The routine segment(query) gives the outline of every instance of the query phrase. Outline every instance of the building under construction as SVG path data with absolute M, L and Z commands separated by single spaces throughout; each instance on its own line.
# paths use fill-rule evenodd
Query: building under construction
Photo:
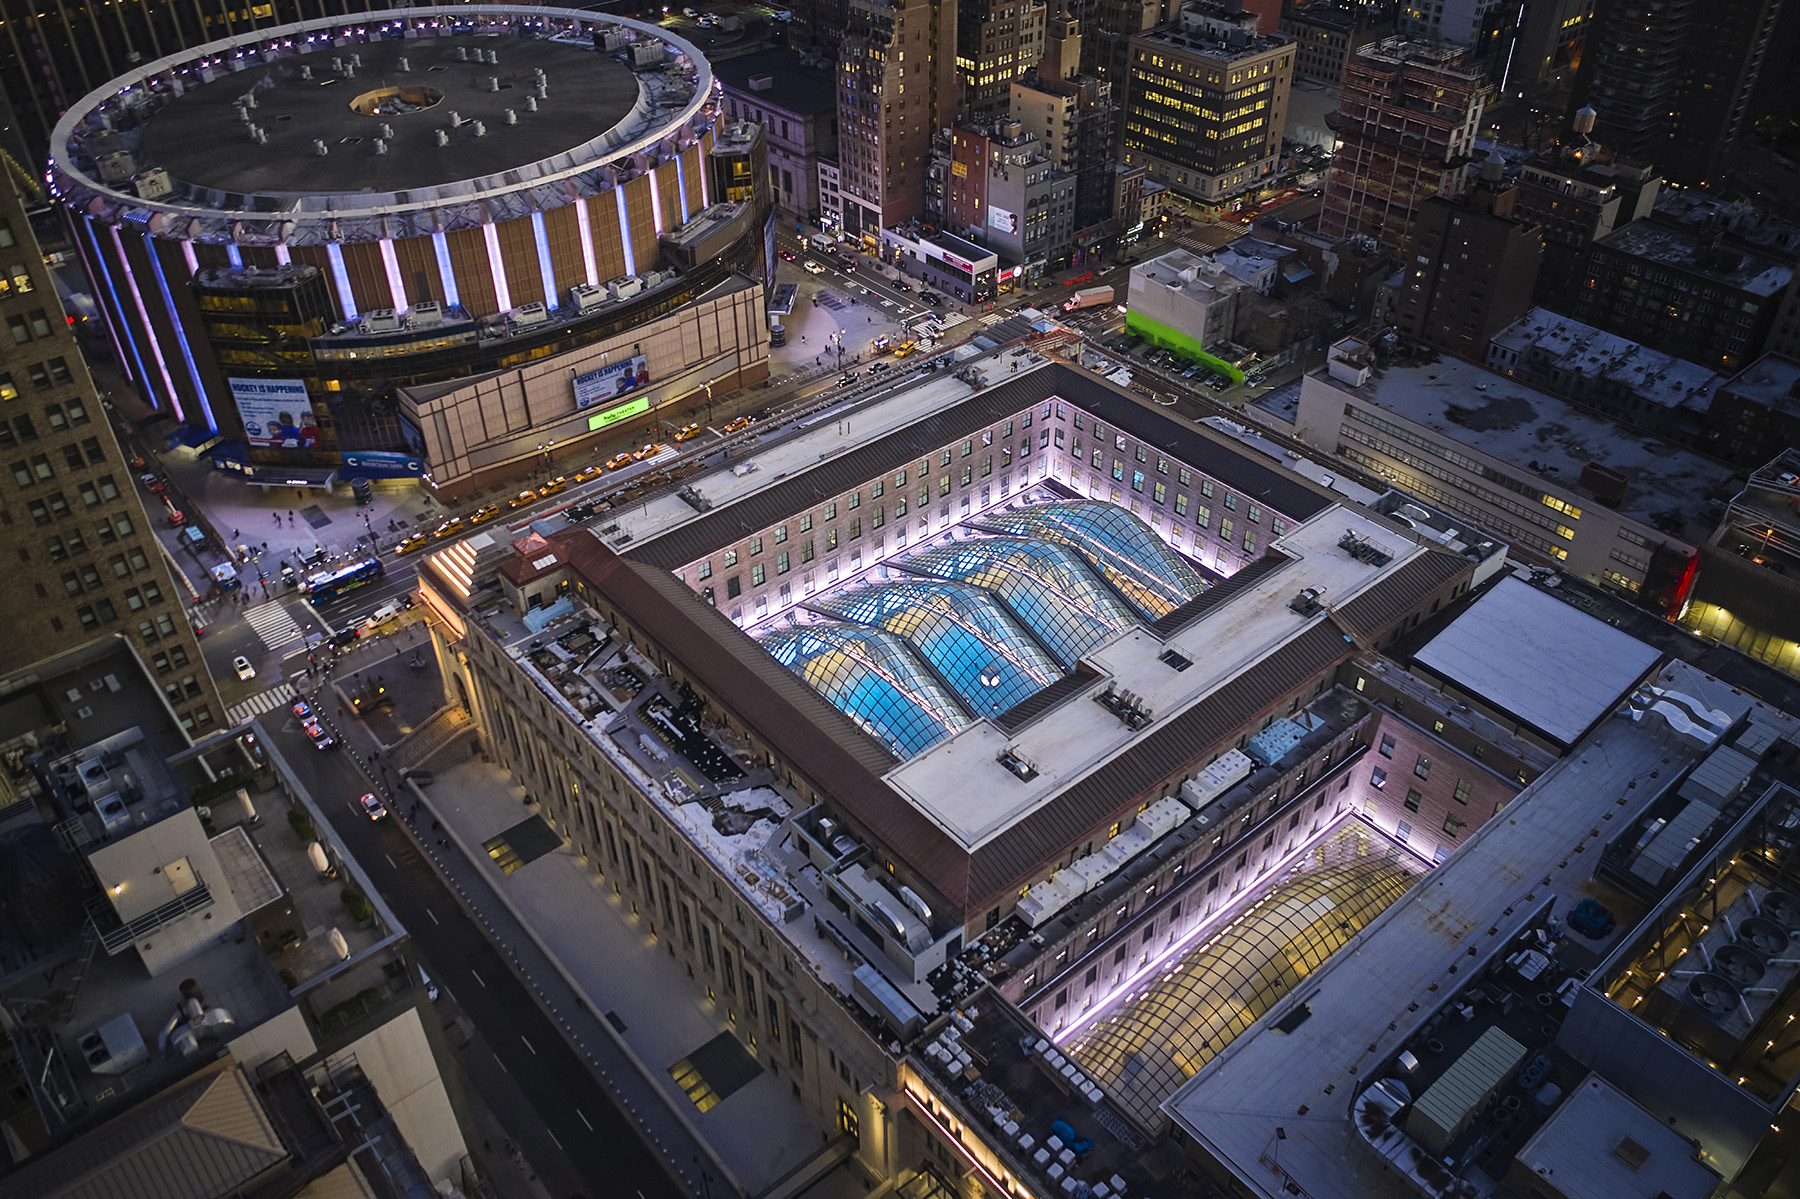
M 1465 165 L 1469 162 L 1489 92 L 1478 66 L 1466 62 L 1464 49 L 1450 44 L 1391 38 L 1361 48 L 1346 62 L 1338 112 L 1340 144 L 1334 159 L 1321 218 L 1321 233 L 1338 238 L 1368 236 L 1391 250 L 1403 250 L 1417 209 L 1434 195 L 1453 198 L 1462 192 Z

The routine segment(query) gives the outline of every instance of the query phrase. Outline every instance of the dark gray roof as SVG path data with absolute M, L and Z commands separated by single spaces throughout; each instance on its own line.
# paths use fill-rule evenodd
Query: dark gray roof
M 32 1162 L 4 1180 L 0 1190 L 13 1199 L 212 1199 L 238 1191 L 242 1186 L 289 1156 L 243 1071 L 231 1063 L 225 1068 L 205 1071 L 171 1087 L 40 1160 Z
M 1265 461 L 1227 437 L 1173 418 L 1091 373 L 1058 363 L 1016 376 L 970 395 L 969 399 L 675 529 L 629 551 L 629 558 L 667 570 L 675 570 L 911 461 L 976 432 L 1009 415 L 1055 397 L 1202 470 L 1232 490 L 1293 521 L 1304 521 L 1335 502 L 1331 493 Z
M 780 49 L 710 63 L 725 90 L 766 108 L 801 115 L 836 114 L 836 100 L 833 75 L 830 70 L 806 66 L 796 51 Z M 763 75 L 772 75 L 776 85 L 765 91 L 751 91 L 750 79 Z

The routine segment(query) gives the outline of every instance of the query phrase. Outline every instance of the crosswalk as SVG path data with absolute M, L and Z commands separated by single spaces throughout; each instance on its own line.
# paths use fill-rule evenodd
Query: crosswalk
M 282 683 L 228 709 L 228 724 L 232 727 L 245 723 L 254 717 L 268 711 L 291 704 L 297 696 L 292 684 Z
M 268 648 L 275 649 L 285 645 L 301 636 L 301 630 L 283 604 L 278 601 L 272 601 L 247 609 L 244 614 L 245 618 Z

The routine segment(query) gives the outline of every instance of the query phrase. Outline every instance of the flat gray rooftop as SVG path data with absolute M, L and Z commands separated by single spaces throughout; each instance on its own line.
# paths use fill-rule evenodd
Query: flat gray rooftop
M 1764 354 L 1723 385 L 1722 389 L 1739 398 L 1767 406 L 1771 411 L 1786 412 L 1800 411 L 1800 362 L 1777 354 Z
M 1415 654 L 1416 662 L 1468 693 L 1526 723 L 1565 745 L 1571 745 L 1645 675 L 1661 656 L 1659 650 L 1515 578 L 1505 578 Z
M 1322 383 L 1379 406 L 1510 465 L 1515 472 L 1533 472 L 1564 487 L 1578 486 L 1584 464 L 1595 461 L 1622 473 L 1629 482 L 1618 511 L 1648 524 L 1656 514 L 1674 513 L 1685 521 L 1734 475 L 1733 469 L 1649 435 L 1634 433 L 1603 418 L 1590 415 L 1557 398 L 1475 364 L 1445 357 L 1435 361 L 1397 363 L 1375 373 L 1361 388 L 1331 380 L 1323 367 L 1306 377 L 1305 388 Z
M 1738 246 L 1724 245 L 1709 249 L 1698 234 L 1650 219 L 1640 219 L 1622 227 L 1599 242 L 1609 249 L 1683 269 L 1755 295 L 1775 297 L 1793 278 L 1793 268 L 1765 255 Z
M 144 127 L 139 166 L 162 166 L 173 176 L 196 186 L 234 193 L 396 192 L 494 175 L 577 148 L 622 122 L 640 98 L 637 76 L 613 56 L 570 41 L 470 35 L 395 40 L 332 48 L 217 78 L 174 99 Z M 393 86 L 430 88 L 442 93 L 442 100 L 428 108 L 391 116 L 364 116 L 350 105 L 367 92 Z M 258 86 L 251 121 L 267 133 L 266 145 L 251 140 L 238 116 L 237 102 Z M 549 91 L 536 113 L 527 110 L 539 67 L 545 72 Z M 498 53 L 498 65 L 457 61 L 457 49 Z M 353 78 L 340 78 L 331 62 L 355 54 L 362 58 Z M 375 150 L 385 122 L 395 132 L 384 155 Z M 450 133 L 447 147 L 436 144 L 438 130 Z M 507 109 L 516 111 L 517 125 L 504 124 Z M 328 154 L 317 156 L 314 139 L 325 142 Z M 476 136 L 474 121 L 485 123 L 486 136 Z M 301 79 L 302 67 L 310 67 L 313 79 Z M 500 91 L 490 91 L 490 76 L 498 79 Z M 452 130 L 453 111 L 465 122 Z
M 1358 1148 L 1349 1105 L 1367 1074 L 1408 1040 L 1467 975 L 1452 975 L 1472 947 L 1485 951 L 1509 941 L 1552 893 L 1561 912 L 1578 898 L 1599 854 L 1574 852 L 1629 785 L 1656 769 L 1679 769 L 1699 755 L 1697 744 L 1619 716 L 1612 718 L 1570 756 L 1561 760 L 1475 833 L 1459 851 L 1310 976 L 1305 985 L 1238 1037 L 1162 1108 L 1206 1152 L 1229 1167 L 1255 1194 L 1280 1195 L 1282 1183 L 1258 1158 L 1270 1152 L 1280 1127 L 1279 1165 L 1311 1199 L 1417 1199 L 1417 1189 Z M 1664 667 L 1659 683 L 1739 717 L 1758 702 L 1683 662 Z M 1271 1027 L 1302 1001 L 1312 1014 L 1284 1034 Z M 1793 717 L 1764 707 L 1761 718 L 1793 729 Z M 1621 821 L 1635 814 L 1620 808 Z

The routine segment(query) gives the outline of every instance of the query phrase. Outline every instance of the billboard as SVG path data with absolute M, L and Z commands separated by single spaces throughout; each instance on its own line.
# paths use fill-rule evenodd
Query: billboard
M 990 227 L 1005 233 L 1012 234 L 1018 232 L 1018 218 L 1016 214 L 990 204 L 988 208 L 988 223 Z
M 229 377 L 227 381 L 243 424 L 247 444 L 253 447 L 314 449 L 319 445 L 320 433 L 304 381 L 292 379 L 252 379 Z
M 648 385 L 647 358 L 641 353 L 603 367 L 574 376 L 572 381 L 578 410 L 609 401 L 629 392 Z

